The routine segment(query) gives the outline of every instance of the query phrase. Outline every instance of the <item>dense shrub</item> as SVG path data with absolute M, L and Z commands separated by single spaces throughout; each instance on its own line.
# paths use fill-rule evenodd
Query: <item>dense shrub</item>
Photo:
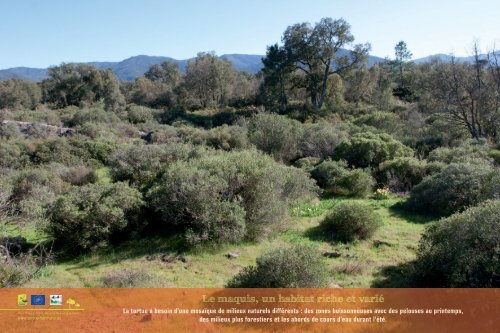
M 59 243 L 68 248 L 86 250 L 107 245 L 112 238 L 120 234 L 126 230 L 138 227 L 138 219 L 143 203 L 140 192 L 128 186 L 124 183 L 114 183 L 112 184 L 90 184 L 73 188 L 67 193 L 57 199 L 49 209 L 49 224 L 46 231 Z
M 333 154 L 334 150 L 340 142 L 344 140 L 346 136 L 346 133 L 340 130 L 331 124 L 325 123 L 317 123 L 309 126 L 305 128 L 304 133 L 300 141 L 300 151 L 303 157 L 317 157 L 323 159 L 330 158 Z
M 369 239 L 380 226 L 380 217 L 368 206 L 357 202 L 345 201 L 334 206 L 333 211 L 327 215 L 321 224 L 324 228 L 331 236 L 334 239 L 347 242 L 362 239 Z
M 97 181 L 97 176 L 94 169 L 90 167 L 82 166 L 76 166 L 72 167 L 69 167 L 64 170 L 61 175 L 62 180 L 76 186 L 81 186 L 86 184 L 93 183 Z
M 146 107 L 133 104 L 132 104 L 128 106 L 127 107 L 127 120 L 131 123 L 136 124 L 141 123 L 145 123 L 152 120 L 154 118 L 154 114 L 155 110 Z
M 118 123 L 120 120 L 116 114 L 112 112 L 108 112 L 101 108 L 95 107 L 97 108 L 87 108 L 81 109 L 74 113 L 71 119 L 68 123 L 68 125 L 73 127 L 78 125 L 82 125 L 86 123 L 104 123 L 109 124 Z
M 0 138 L 4 138 L 9 140 L 12 139 L 16 139 L 21 137 L 22 135 L 20 130 L 17 124 L 8 122 L 4 124 L 0 123 Z
M 321 159 L 317 157 L 306 157 L 298 159 L 294 162 L 294 166 L 308 172 L 311 172 L 321 161 Z
M 396 133 L 400 131 L 402 127 L 402 123 L 401 120 L 397 114 L 390 112 L 378 112 L 372 112 L 368 114 L 362 116 L 354 120 L 354 124 L 360 126 L 364 125 L 373 127 L 383 132 L 388 133 Z
M 469 163 L 473 164 L 478 163 L 484 164 L 485 163 L 491 163 L 493 162 L 489 154 L 489 148 L 486 144 L 482 143 L 472 142 L 465 142 L 464 144 L 458 147 L 451 148 L 443 147 L 437 148 L 430 152 L 428 156 L 427 160 L 431 162 L 442 162 L 447 164 L 456 163 Z
M 61 163 L 67 165 L 72 165 L 81 164 L 82 162 L 81 154 L 69 143 L 67 139 L 63 138 L 58 138 L 54 139 L 49 139 L 39 143 L 32 154 L 32 159 L 33 163 L 38 164 L 42 164 L 54 162 Z
M 218 149 L 222 149 L 227 151 L 235 149 L 241 149 L 248 148 L 250 144 L 248 141 L 247 130 L 245 127 L 234 125 L 232 126 L 224 125 L 207 130 L 184 126 L 178 130 L 179 135 L 184 141 L 199 145 L 204 145 Z
M 27 169 L 22 171 L 13 179 L 11 196 L 9 199 L 15 211 L 25 217 L 38 218 L 44 217 L 46 210 L 46 206 L 55 200 L 56 196 L 65 192 L 68 187 L 56 173 L 43 169 Z
M 111 177 L 116 181 L 129 181 L 132 185 L 140 187 L 147 185 L 158 176 L 159 172 L 169 164 L 178 160 L 185 160 L 200 156 L 204 150 L 188 144 L 174 143 L 163 145 L 130 145 L 122 147 L 112 154 L 108 165 Z
M 20 143 L 14 142 L 8 142 L 0 140 L 0 167 L 5 168 L 12 168 L 16 169 L 24 167 L 29 164 L 30 160 L 26 146 Z
M 250 121 L 248 131 L 249 141 L 259 149 L 271 155 L 278 161 L 289 162 L 295 159 L 299 156 L 299 142 L 302 135 L 302 129 L 301 125 L 298 121 L 292 120 L 284 116 L 273 114 L 262 113 L 253 117 Z
M 477 207 L 473 207 L 442 220 L 428 228 L 421 240 L 416 263 L 416 282 L 419 286 L 432 287 L 466 287 L 495 288 L 500 287 L 500 247 L 500 201 L 486 201 Z
M 281 248 L 268 252 L 257 258 L 256 266 L 247 267 L 235 276 L 227 283 L 227 287 L 232 288 L 319 288 L 327 286 L 328 273 L 328 269 L 323 259 L 318 251 L 313 248 L 301 245 L 297 245 L 289 248 Z
M 160 212 L 162 220 L 182 230 L 189 245 L 195 245 L 208 242 L 236 242 L 244 238 L 245 232 L 245 211 L 234 198 L 224 196 L 228 185 L 223 178 L 212 174 L 208 171 L 185 162 L 177 162 L 166 171 L 161 180 L 161 185 L 155 188 L 151 194 L 152 205 Z
M 368 132 L 366 133 L 358 133 L 345 140 L 335 149 L 334 156 L 337 160 L 343 159 L 347 161 L 349 165 L 363 168 L 368 167 L 376 168 L 382 162 L 400 157 L 409 157 L 413 156 L 413 150 L 394 139 L 389 134 L 376 134 Z
M 425 176 L 431 171 L 426 162 L 412 157 L 402 157 L 381 163 L 379 167 L 379 177 L 382 183 L 389 187 L 391 189 L 398 191 L 408 191 L 416 185 L 420 183 Z
M 438 215 L 445 216 L 463 210 L 468 207 L 476 204 L 485 199 L 485 188 L 489 186 L 488 181 L 489 177 L 493 171 L 489 164 L 451 164 L 438 173 L 426 178 L 419 184 L 412 189 L 410 197 L 406 203 L 408 209 L 432 215 Z M 490 193 L 489 196 L 495 195 Z
M 317 184 L 324 189 L 325 194 L 332 194 L 344 196 L 365 197 L 371 193 L 375 182 L 370 173 L 360 169 L 348 169 L 346 161 L 333 161 L 327 160 L 317 165 L 311 172 L 312 178 L 316 180 Z
M 338 195 L 345 196 L 363 198 L 368 196 L 372 191 L 375 184 L 375 181 L 369 172 L 365 170 L 361 169 L 351 169 L 344 175 L 337 180 L 333 188 L 333 193 Z
M 264 154 L 253 150 L 249 151 L 215 153 L 211 156 L 205 155 L 198 159 L 191 159 L 189 163 L 179 162 L 172 164 L 150 192 L 149 197 L 152 207 L 160 214 L 162 223 L 173 225 L 180 229 L 191 243 L 237 241 L 244 238 L 255 239 L 263 237 L 278 229 L 285 219 L 289 204 L 310 195 L 314 188 L 312 181 L 303 170 L 280 165 Z

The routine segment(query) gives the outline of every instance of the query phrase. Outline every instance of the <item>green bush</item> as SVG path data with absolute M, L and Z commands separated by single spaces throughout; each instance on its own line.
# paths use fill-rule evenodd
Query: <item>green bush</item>
M 70 144 L 68 140 L 64 138 L 56 138 L 54 139 L 49 139 L 38 143 L 32 155 L 32 159 L 33 163 L 38 164 L 44 164 L 54 162 L 63 164 L 68 165 L 73 165 L 82 164 L 85 158 L 82 158 L 82 154 Z
M 348 172 L 337 180 L 335 184 L 333 193 L 338 195 L 345 196 L 362 198 L 366 197 L 371 194 L 372 191 L 375 184 L 375 181 L 369 172 L 365 170 L 359 169 L 348 170 Z
M 143 106 L 135 105 L 137 104 L 132 104 L 127 106 L 127 120 L 131 123 L 136 124 L 141 123 L 145 123 L 149 121 L 153 120 L 155 110 Z
M 251 239 L 259 239 L 277 230 L 285 220 L 289 205 L 311 195 L 315 189 L 311 179 L 301 170 L 280 165 L 271 158 L 254 150 L 249 151 L 227 152 L 221 151 L 185 162 L 178 162 L 169 166 L 162 177 L 151 190 L 148 195 L 151 207 L 160 214 L 161 223 L 175 226 L 184 234 L 191 245 L 207 242 L 219 243 L 228 241 L 235 242 L 244 238 Z
M 111 124 L 120 122 L 119 117 L 113 112 L 108 112 L 101 108 L 83 108 L 74 113 L 72 117 L 67 124 L 72 127 L 73 127 L 87 123 L 100 123 Z
M 429 153 L 427 160 L 431 162 L 442 162 L 447 164 L 456 163 L 468 163 L 472 164 L 479 163 L 483 164 L 485 163 L 492 164 L 493 160 L 489 155 L 489 149 L 488 145 L 480 142 L 468 141 L 460 146 L 452 148 L 442 147 L 435 149 Z
M 334 206 L 333 211 L 325 217 L 321 224 L 326 231 L 331 234 L 331 237 L 341 241 L 348 242 L 360 239 L 369 239 L 380 226 L 380 217 L 375 213 L 371 207 L 357 202 L 345 201 Z
M 18 124 L 12 123 L 8 123 L 4 124 L 0 123 L 0 137 L 3 138 L 10 140 L 11 139 L 17 139 L 22 137 L 21 131 L 17 125 Z
M 381 163 L 379 167 L 380 181 L 392 190 L 399 191 L 408 191 L 416 185 L 420 183 L 430 170 L 428 167 L 426 162 L 412 157 L 402 157 Z
M 250 145 L 248 141 L 247 130 L 245 127 L 234 125 L 232 126 L 224 125 L 207 130 L 185 126 L 181 127 L 178 131 L 180 137 L 186 142 L 198 145 L 205 145 L 217 149 L 227 150 L 240 149 L 248 148 Z
M 299 245 L 288 248 L 280 248 L 264 254 L 257 258 L 256 266 L 247 267 L 235 276 L 227 283 L 227 287 L 232 288 L 321 288 L 327 286 L 328 276 L 328 269 L 325 262 L 318 251 L 310 247 Z
M 160 180 L 160 185 L 154 188 L 150 195 L 151 203 L 161 215 L 162 220 L 182 230 L 189 246 L 205 243 L 236 242 L 242 240 L 245 234 L 245 211 L 238 203 L 235 198 L 225 197 L 224 193 L 227 188 L 227 184 L 223 178 L 212 174 L 208 171 L 186 162 L 176 162 L 168 169 Z
M 323 159 L 331 158 L 335 149 L 339 144 L 339 143 L 345 139 L 346 133 L 340 130 L 331 124 L 325 123 L 320 123 L 316 124 L 310 125 L 305 128 L 304 133 L 300 141 L 300 151 L 303 157 L 317 157 Z
M 416 280 L 417 286 L 433 287 L 500 288 L 500 247 L 500 200 L 494 201 L 486 201 L 479 206 L 470 208 L 461 213 L 457 213 L 440 221 L 428 228 L 421 240 L 415 267 Z
M 438 173 L 426 178 L 419 184 L 412 189 L 410 196 L 405 205 L 408 209 L 432 215 L 446 216 L 456 212 L 461 211 L 470 206 L 473 206 L 485 199 L 485 189 L 488 185 L 489 176 L 493 170 L 488 164 L 451 164 Z
M 12 191 L 9 199 L 15 211 L 24 217 L 37 218 L 43 218 L 46 212 L 46 206 L 55 200 L 56 196 L 63 193 L 67 190 L 68 186 L 57 174 L 48 170 L 38 168 L 36 169 L 30 169 L 22 170 L 19 174 L 14 176 L 12 183 Z
M 325 194 L 333 194 L 343 196 L 364 197 L 368 196 L 371 192 L 375 183 L 373 177 L 366 171 L 359 169 L 348 170 L 346 161 L 333 161 L 327 160 L 317 165 L 311 172 L 312 178 L 316 180 L 317 184 L 324 189 Z
M 495 165 L 498 166 L 500 166 L 500 150 L 498 149 L 492 149 L 488 154 L 489 157 L 493 160 Z
M 402 122 L 398 115 L 394 113 L 390 112 L 382 112 L 376 111 L 362 116 L 358 118 L 353 121 L 355 125 L 360 126 L 364 125 L 373 127 L 377 129 L 386 133 L 396 133 L 400 131 L 402 127 Z
M 376 134 L 367 132 L 365 133 L 358 133 L 345 140 L 336 147 L 334 154 L 334 158 L 337 160 L 343 159 L 347 161 L 349 165 L 361 168 L 371 167 L 376 169 L 380 163 L 400 157 L 409 157 L 413 156 L 413 150 L 394 139 L 389 134 Z
M 8 142 L 0 140 L 0 167 L 5 168 L 10 168 L 17 169 L 22 168 L 28 165 L 30 161 L 30 158 L 26 146 L 20 143 L 16 142 Z
M 248 129 L 248 134 L 250 142 L 255 145 L 258 149 L 263 151 L 274 157 L 278 161 L 289 162 L 299 157 L 299 142 L 302 136 L 302 128 L 299 122 L 280 115 L 264 113 L 261 113 L 251 118 Z
M 140 192 L 128 186 L 124 183 L 115 183 L 111 184 L 90 184 L 73 188 L 63 196 L 59 197 L 51 206 L 48 211 L 49 221 L 47 232 L 60 244 L 69 249 L 87 250 L 108 245 L 112 237 L 118 237 L 126 231 L 140 227 L 139 217 L 143 203 Z
M 321 159 L 317 157 L 306 157 L 298 159 L 294 162 L 294 166 L 308 172 L 311 172 L 321 161 Z
M 116 181 L 129 181 L 130 184 L 138 187 L 147 186 L 158 177 L 160 172 L 170 164 L 178 160 L 187 160 L 201 155 L 204 150 L 188 144 L 174 143 L 163 145 L 132 145 L 124 146 L 114 152 L 109 159 L 108 165 L 111 177 Z

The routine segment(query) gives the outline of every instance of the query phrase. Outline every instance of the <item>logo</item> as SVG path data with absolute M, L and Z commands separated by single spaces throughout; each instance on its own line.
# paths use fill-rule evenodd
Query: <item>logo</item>
M 25 294 L 18 294 L 17 297 L 17 302 L 18 306 L 26 306 L 27 304 L 27 295 Z
M 45 295 L 31 295 L 31 305 L 35 306 L 44 305 L 45 305 Z
M 63 300 L 62 295 L 50 295 L 50 305 L 61 305 L 63 304 Z

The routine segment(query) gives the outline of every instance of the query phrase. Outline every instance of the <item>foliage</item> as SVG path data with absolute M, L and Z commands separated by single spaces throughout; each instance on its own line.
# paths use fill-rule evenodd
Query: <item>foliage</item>
M 431 171 L 426 162 L 412 157 L 402 157 L 380 163 L 379 168 L 380 180 L 391 189 L 394 191 L 408 191 L 421 182 L 424 177 L 428 175 L 430 171 Z
M 348 169 L 346 161 L 334 161 L 328 160 L 320 163 L 311 171 L 312 178 L 316 180 L 317 184 L 328 194 L 334 194 L 343 196 L 364 197 L 370 194 L 375 183 L 375 182 L 370 173 L 360 169 Z
M 322 159 L 326 159 L 332 157 L 334 150 L 342 140 L 346 137 L 346 133 L 342 131 L 334 125 L 326 123 L 318 123 L 305 127 L 304 132 L 299 144 L 301 155 L 305 157 L 317 157 Z
M 249 141 L 259 149 L 271 155 L 278 161 L 289 162 L 295 160 L 299 155 L 299 143 L 302 133 L 302 129 L 299 122 L 290 119 L 286 117 L 273 114 L 262 113 L 251 118 L 248 129 Z
M 499 259 L 500 253 L 499 245 L 500 241 L 500 200 L 487 201 L 476 207 L 472 207 L 461 213 L 457 213 L 440 221 L 428 228 L 421 240 L 415 267 L 416 282 L 418 286 L 434 287 L 498 288 L 500 285 L 500 263 Z
M 42 98 L 42 93 L 40 87 L 34 82 L 25 80 L 13 79 L 0 81 L 0 109 L 7 108 L 16 109 L 20 109 L 24 108 L 29 109 L 34 109 L 38 105 Z
M 411 190 L 410 197 L 406 203 L 408 209 L 432 215 L 437 215 L 446 216 L 465 209 L 470 206 L 474 206 L 483 200 L 493 197 L 496 193 L 488 193 L 484 191 L 488 184 L 489 176 L 492 172 L 492 168 L 487 164 L 451 164 L 440 172 L 426 178 Z
M 118 237 L 123 232 L 140 226 L 138 221 L 143 203 L 141 193 L 123 183 L 114 183 L 112 184 L 90 184 L 73 188 L 67 193 L 56 200 L 49 209 L 49 224 L 47 228 L 47 233 L 61 245 L 69 249 L 88 250 L 107 245 L 113 237 Z
M 286 216 L 289 205 L 300 199 L 310 196 L 315 187 L 303 171 L 281 165 L 261 153 L 252 151 L 222 152 L 186 162 L 176 162 L 170 166 L 148 195 L 152 208 L 160 214 L 162 224 L 175 226 L 182 231 L 191 245 L 206 242 L 218 243 L 227 241 L 235 242 L 244 238 L 259 239 L 278 229 Z
M 370 238 L 379 227 L 381 223 L 378 215 L 368 206 L 357 202 L 345 201 L 334 206 L 332 212 L 325 217 L 321 224 L 327 232 L 331 234 L 332 238 L 342 241 L 347 242 L 362 239 L 361 240 Z
M 345 140 L 336 147 L 334 154 L 334 158 L 338 160 L 345 159 L 349 165 L 363 168 L 368 167 L 376 168 L 382 162 L 400 157 L 409 157 L 413 156 L 413 150 L 410 148 L 404 145 L 387 134 L 376 134 L 367 132 L 365 133 L 358 133 Z
M 268 252 L 257 258 L 256 266 L 246 267 L 235 276 L 227 283 L 227 287 L 232 288 L 317 288 L 326 287 L 328 270 L 323 258 L 320 255 L 318 251 L 310 247 L 299 245 L 288 248 L 281 248 Z
M 70 105 L 81 106 L 89 106 L 102 100 L 107 111 L 120 112 L 125 106 L 125 101 L 124 97 L 121 93 L 118 82 L 111 70 L 100 70 L 93 66 L 84 64 L 62 64 L 62 65 L 49 68 L 48 73 L 49 78 L 42 81 L 42 86 L 45 102 L 50 103 L 59 108 L 63 108 Z
M 129 181 L 131 185 L 139 187 L 151 185 L 151 182 L 157 178 L 160 172 L 170 164 L 179 160 L 186 160 L 200 156 L 204 150 L 193 146 L 189 144 L 174 143 L 163 145 L 133 145 L 123 146 L 113 153 L 108 164 L 111 177 L 116 181 Z
M 478 163 L 482 164 L 485 163 L 493 163 L 489 155 L 489 148 L 487 144 L 480 142 L 475 142 L 469 141 L 455 148 L 442 147 L 436 148 L 429 153 L 427 160 L 433 162 L 442 162 L 447 164 L 456 163 L 469 163 L 473 164 Z
M 308 172 L 311 172 L 321 161 L 321 159 L 317 157 L 306 157 L 298 159 L 294 162 L 294 166 Z

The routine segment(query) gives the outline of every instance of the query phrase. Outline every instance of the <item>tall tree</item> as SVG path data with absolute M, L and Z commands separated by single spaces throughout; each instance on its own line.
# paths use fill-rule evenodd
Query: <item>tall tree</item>
M 315 112 L 323 107 L 328 89 L 328 78 L 335 73 L 342 76 L 348 71 L 364 63 L 370 48 L 370 44 L 362 44 L 354 45 L 352 51 L 346 51 L 342 49 L 351 46 L 355 38 L 350 31 L 351 27 L 345 20 L 341 19 L 324 18 L 313 27 L 308 23 L 298 23 L 287 28 L 282 37 L 283 46 L 278 50 L 274 47 L 269 48 L 264 65 L 269 58 L 278 56 L 280 49 L 286 56 L 284 60 L 285 64 L 278 66 L 272 61 L 267 62 L 278 68 L 285 68 L 289 66 L 302 75 L 295 75 L 300 79 L 295 81 L 305 89 Z M 272 66 L 267 66 L 269 70 Z
M 195 59 L 189 60 L 186 67 L 185 84 L 186 89 L 196 103 L 204 107 L 212 105 L 218 106 L 226 104 L 230 96 L 231 86 L 234 80 L 236 73 L 228 59 L 220 59 L 213 53 L 199 53 Z
M 404 77 L 404 69 L 405 63 L 411 59 L 412 55 L 412 54 L 409 50 L 406 43 L 404 41 L 400 41 L 396 44 L 395 49 L 395 65 L 397 66 L 399 74 L 399 81 L 400 87 L 404 87 L 405 86 Z
M 62 64 L 62 65 L 49 68 L 48 73 L 48 78 L 42 81 L 42 87 L 45 101 L 57 107 L 65 107 L 70 105 L 81 106 L 89 105 L 98 102 L 104 102 L 106 109 L 112 111 L 119 111 L 125 106 L 125 99 L 121 92 L 119 83 L 111 70 L 101 70 L 91 65 L 81 64 Z

